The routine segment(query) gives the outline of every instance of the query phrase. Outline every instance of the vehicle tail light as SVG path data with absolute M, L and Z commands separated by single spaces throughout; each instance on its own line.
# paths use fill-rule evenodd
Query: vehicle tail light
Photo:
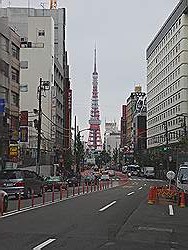
M 16 187 L 23 187 L 24 186 L 24 182 L 22 181 L 20 181 L 16 183 L 13 185 Z

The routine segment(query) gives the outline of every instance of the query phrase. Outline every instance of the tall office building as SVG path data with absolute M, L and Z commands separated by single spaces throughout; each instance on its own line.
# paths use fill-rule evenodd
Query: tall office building
M 148 47 L 146 52 L 147 62 L 147 102 L 148 114 L 147 123 L 148 131 L 147 135 L 148 139 L 146 147 L 151 148 L 167 144 L 175 144 L 184 133 L 186 130 L 186 116 L 188 113 L 188 45 L 187 41 L 188 37 L 188 2 L 185 0 L 181 0 L 177 5 L 171 14 Z M 179 115 L 181 115 L 184 121 L 183 125 L 184 131 L 179 121 Z

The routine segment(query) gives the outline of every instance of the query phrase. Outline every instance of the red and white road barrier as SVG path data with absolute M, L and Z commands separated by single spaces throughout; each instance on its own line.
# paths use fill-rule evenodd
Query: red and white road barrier
M 52 202 L 54 202 L 55 195 L 55 191 L 54 186 L 53 184 L 52 191 Z
M 21 194 L 19 192 L 18 201 L 18 212 L 20 210 L 21 206 Z
M 31 192 L 32 198 L 32 207 L 34 207 L 34 192 L 33 188 Z
M 85 187 L 83 182 L 82 187 L 82 192 L 84 195 L 85 191 Z
M 43 186 L 42 197 L 42 202 L 44 206 L 45 203 L 45 188 Z
M 62 185 L 60 185 L 60 200 L 62 200 L 63 196 Z
M 0 202 L 0 208 L 1 216 L 3 216 L 4 208 L 4 198 L 3 193 L 0 198 L 1 199 Z

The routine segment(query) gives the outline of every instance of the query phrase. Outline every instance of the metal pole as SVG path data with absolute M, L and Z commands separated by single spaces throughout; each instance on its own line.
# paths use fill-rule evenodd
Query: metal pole
M 41 138 L 41 129 L 42 113 L 42 104 L 41 100 L 42 96 L 42 78 L 40 78 L 40 84 L 38 88 L 38 95 L 39 103 L 38 118 L 38 133 L 37 148 L 37 154 L 36 169 L 37 174 L 40 174 L 40 154 Z

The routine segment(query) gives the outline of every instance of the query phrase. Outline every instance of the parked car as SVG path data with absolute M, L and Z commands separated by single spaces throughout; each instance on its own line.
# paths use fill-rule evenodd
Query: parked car
M 108 171 L 109 177 L 114 177 L 115 175 L 115 171 L 114 170 L 110 170 Z
M 80 181 L 77 177 L 73 176 L 72 177 L 68 177 L 66 181 L 67 181 L 69 187 L 76 186 L 78 186 L 78 183 L 80 186 Z
M 0 191 L 0 211 L 1 213 L 2 202 L 1 204 L 3 198 L 3 212 L 7 212 L 8 208 L 8 195 L 5 191 L 1 190 Z
M 184 192 L 188 193 L 188 165 L 181 165 L 179 168 L 177 175 L 177 178 L 176 183 L 177 187 L 179 190 L 183 190 Z
M 90 185 L 95 183 L 95 176 L 93 175 L 89 175 L 84 177 L 84 182 L 86 185 Z
M 9 196 L 14 196 L 18 198 L 20 193 L 24 198 L 30 198 L 33 190 L 34 194 L 41 196 L 42 194 L 42 190 L 44 182 L 44 179 L 33 171 L 17 169 L 12 169 L 10 170 L 6 170 L 0 171 L 0 188 L 5 191 L 8 195 Z
M 68 185 L 67 181 L 63 181 L 62 177 L 60 176 L 50 176 L 45 178 L 45 182 L 44 186 L 45 190 L 46 191 L 50 190 L 51 191 L 53 190 L 53 186 L 54 186 L 54 190 L 59 190 L 60 192 L 60 189 L 61 185 L 63 189 L 67 189 L 67 185 Z
M 100 181 L 109 181 L 110 179 L 108 172 L 109 171 L 105 171 L 103 172 L 102 173 L 102 174 L 100 178 Z

